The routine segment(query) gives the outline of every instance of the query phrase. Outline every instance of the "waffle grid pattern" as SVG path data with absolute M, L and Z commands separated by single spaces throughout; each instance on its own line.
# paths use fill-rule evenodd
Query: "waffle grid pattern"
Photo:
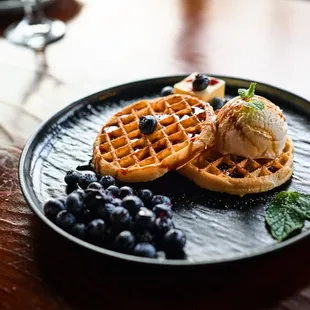
M 198 158 L 191 162 L 195 166 L 199 169 L 216 176 L 224 176 L 234 178 L 254 178 L 266 176 L 270 176 L 278 171 L 286 165 L 290 159 L 291 149 L 290 143 L 287 140 L 283 151 L 279 157 L 275 159 L 257 159 L 255 160 L 229 154 L 225 155 L 224 156 L 215 151 L 208 151 L 200 155 Z
M 160 164 L 162 160 L 190 145 L 191 140 L 201 133 L 202 127 L 201 123 L 212 119 L 212 110 L 209 105 L 195 98 L 189 96 L 174 95 L 151 101 L 143 100 L 135 104 L 125 108 L 111 119 L 102 129 L 99 139 L 99 145 L 100 153 L 103 159 L 118 169 L 130 167 L 142 167 L 154 164 Z M 139 118 L 144 115 L 154 115 L 157 119 L 157 126 L 153 134 L 147 135 L 143 135 L 139 130 Z

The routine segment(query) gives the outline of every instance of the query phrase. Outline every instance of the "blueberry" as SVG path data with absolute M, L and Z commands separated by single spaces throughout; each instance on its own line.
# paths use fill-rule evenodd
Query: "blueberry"
M 121 206 L 122 202 L 122 200 L 118 198 L 113 198 L 115 199 L 112 199 L 111 203 L 116 206 Z
M 86 189 L 91 183 L 96 182 L 97 182 L 97 176 L 95 172 L 91 171 L 88 171 L 80 175 L 78 184 L 82 189 Z
M 63 197 L 56 199 L 60 201 L 66 206 L 67 196 L 63 196 Z
M 156 258 L 157 256 L 156 250 L 154 246 L 149 243 L 138 243 L 135 247 L 133 251 L 133 254 L 137 256 L 152 258 Z
M 154 238 L 154 237 L 151 232 L 147 230 L 143 230 L 143 231 L 136 232 L 135 234 L 137 241 L 137 242 L 142 243 L 152 243 Z
M 96 239 L 103 238 L 104 232 L 106 228 L 106 226 L 105 222 L 101 219 L 94 219 L 88 224 L 87 231 L 89 237 L 93 239 Z
M 154 116 L 150 115 L 146 115 L 148 116 L 142 116 L 139 121 L 139 129 L 141 133 L 147 135 L 151 134 L 155 131 L 157 123 L 157 121 Z
M 78 188 L 73 192 L 76 193 L 83 199 L 86 197 L 86 194 L 84 190 L 78 186 Z
M 167 86 L 163 88 L 160 93 L 160 97 L 161 95 L 162 97 L 167 96 L 174 93 L 174 91 L 173 87 L 169 86 Z
M 168 205 L 164 204 L 158 204 L 153 207 L 153 211 L 155 214 L 157 219 L 158 218 L 172 218 L 172 213 L 171 209 Z
M 84 223 L 75 223 L 72 227 L 71 232 L 73 235 L 81 239 L 85 239 L 86 235 L 86 227 Z
M 44 205 L 43 209 L 45 214 L 49 219 L 54 220 L 55 220 L 56 217 L 58 213 L 64 210 L 65 210 L 65 205 L 62 199 L 62 198 L 60 199 L 51 199 L 47 201 Z
M 154 195 L 151 201 L 151 204 L 154 206 L 160 204 L 165 204 L 170 206 L 171 205 L 171 201 L 168 197 L 161 195 Z
M 59 212 L 56 218 L 56 224 L 60 227 L 65 230 L 67 230 L 73 226 L 76 220 L 75 216 L 71 213 L 66 210 L 62 210 L 64 211 Z
M 167 218 L 157 218 L 155 222 L 155 233 L 157 237 L 161 238 L 170 230 L 174 228 L 174 225 L 171 219 Z
M 133 195 L 134 192 L 132 188 L 128 186 L 124 186 L 120 188 L 119 193 L 119 197 L 122 199 L 127 196 L 129 195 Z
M 114 197 L 118 197 L 119 193 L 119 189 L 118 187 L 114 185 L 110 185 L 106 190 L 106 192 Z
M 115 206 L 114 205 L 110 203 L 106 203 L 106 204 L 99 206 L 95 211 L 96 216 L 101 219 L 102 219 L 106 222 L 109 222 L 110 220 L 110 216 L 113 212 L 115 210 Z
M 94 169 L 94 167 L 91 159 L 89 162 L 83 163 L 77 166 L 76 170 L 81 171 L 93 171 Z
M 129 227 L 131 219 L 130 215 L 127 209 L 126 209 L 122 207 L 115 207 L 115 208 L 111 214 L 110 216 L 110 220 L 112 225 L 115 229 L 123 229 Z
M 136 230 L 136 225 L 134 221 L 131 221 L 130 225 L 128 229 L 130 231 L 134 234 L 135 234 Z
M 166 258 L 169 259 L 176 259 L 181 260 L 181 259 L 183 260 L 187 258 L 187 256 L 184 250 L 179 250 L 181 251 L 173 252 L 168 252 L 164 254 L 166 254 Z
M 173 253 L 182 251 L 186 243 L 186 237 L 184 233 L 181 230 L 177 229 L 171 229 L 164 235 L 163 244 L 164 249 L 166 253 Z
M 85 192 L 86 192 L 86 196 L 84 202 L 87 208 L 91 210 L 92 211 L 107 203 L 109 203 L 112 201 L 112 197 L 108 195 L 102 190 L 87 189 Z
M 222 108 L 224 104 L 222 99 L 220 97 L 216 97 L 212 100 L 211 104 L 214 110 L 217 110 Z
M 80 195 L 78 193 L 74 192 L 68 196 L 66 204 L 67 208 L 68 211 L 74 214 L 79 214 L 83 211 L 84 207 L 84 202 Z
M 105 187 L 105 189 L 112 185 L 115 185 L 116 183 L 114 178 L 112 177 L 114 176 L 108 175 L 104 176 L 100 179 L 100 182 L 104 189 Z
M 124 198 L 122 202 L 122 207 L 123 207 L 129 211 L 130 215 L 135 216 L 142 207 L 144 207 L 144 205 L 141 199 L 136 196 L 130 195 Z
M 135 242 L 135 238 L 133 234 L 129 231 L 124 231 L 122 232 L 116 236 L 114 243 L 114 246 L 117 251 L 125 253 L 130 253 L 133 248 L 134 248 Z
M 79 183 L 79 178 L 80 180 L 81 173 L 75 170 L 71 170 L 67 172 L 64 178 L 65 183 L 70 186 L 75 187 L 76 187 L 77 183 Z
M 136 224 L 139 228 L 146 229 L 152 229 L 154 225 L 155 221 L 156 218 L 154 213 L 150 210 L 146 208 L 141 208 L 138 212 L 135 217 Z
M 78 222 L 82 222 L 86 224 L 93 220 L 94 218 L 94 214 L 89 210 L 85 208 L 84 208 L 82 212 L 77 216 L 77 220 Z
M 68 195 L 74 191 L 75 191 L 78 185 L 77 184 L 75 185 L 67 185 L 65 190 L 67 195 Z
M 93 182 L 89 184 L 87 188 L 88 189 L 102 189 L 102 185 L 98 182 Z
M 204 74 L 197 74 L 194 79 L 192 85 L 193 83 L 193 90 L 196 91 L 201 91 L 207 88 L 209 84 L 209 80 L 207 76 Z
M 148 204 L 151 200 L 153 198 L 153 194 L 151 190 L 147 189 L 143 189 L 138 191 L 138 197 L 146 204 Z
M 111 245 L 113 249 L 114 247 L 114 242 L 115 238 L 120 234 L 121 231 L 119 230 L 121 229 L 112 226 L 108 227 L 105 233 L 104 242 L 105 240 L 105 247 L 110 247 Z

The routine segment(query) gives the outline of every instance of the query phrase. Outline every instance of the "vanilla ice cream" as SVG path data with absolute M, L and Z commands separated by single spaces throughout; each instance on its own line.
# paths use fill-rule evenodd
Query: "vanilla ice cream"
M 246 100 L 238 96 L 229 101 L 219 112 L 217 116 L 218 129 L 217 138 L 217 147 L 220 153 L 225 154 L 231 154 L 253 159 L 274 158 L 280 155 L 284 147 L 287 134 L 287 127 L 286 120 L 280 108 L 265 98 L 260 96 L 254 95 L 250 100 Z

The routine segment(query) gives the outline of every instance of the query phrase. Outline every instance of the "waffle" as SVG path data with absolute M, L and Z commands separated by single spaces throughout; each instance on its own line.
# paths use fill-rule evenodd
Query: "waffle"
M 118 180 L 126 182 L 142 182 L 154 180 L 170 170 L 182 167 L 197 156 L 214 142 L 216 129 L 214 111 L 208 103 L 193 97 L 185 95 L 170 95 L 170 96 L 148 100 L 142 100 L 126 107 L 112 117 L 102 128 L 94 143 L 93 158 L 93 163 L 96 171 L 103 175 L 109 174 L 115 176 Z M 139 119 L 146 115 L 153 115 L 157 120 L 156 130 L 151 135 L 143 135 L 139 129 Z
M 294 148 L 291 139 L 287 137 L 284 149 L 280 156 L 275 159 L 258 159 L 254 160 L 229 154 L 224 156 L 217 152 L 214 148 L 210 148 L 201 154 L 186 166 L 178 171 L 191 180 L 199 186 L 214 191 L 223 192 L 242 196 L 246 194 L 265 192 L 283 184 L 291 177 L 293 170 L 293 164 Z

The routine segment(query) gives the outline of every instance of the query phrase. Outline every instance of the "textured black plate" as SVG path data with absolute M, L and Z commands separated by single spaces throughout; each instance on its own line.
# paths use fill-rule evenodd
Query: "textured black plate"
M 248 196 L 241 198 L 202 190 L 176 172 L 172 172 L 155 181 L 144 184 L 135 184 L 134 187 L 148 187 L 158 194 L 166 194 L 173 198 L 174 210 L 174 220 L 177 226 L 186 232 L 188 239 L 186 247 L 187 258 L 183 260 L 159 260 L 145 259 L 113 252 L 82 241 L 61 230 L 44 216 L 42 209 L 44 201 L 51 197 L 63 196 L 65 192 L 64 176 L 66 171 L 91 158 L 92 145 L 97 133 L 106 119 L 121 107 L 139 99 L 158 96 L 161 88 L 179 81 L 184 76 L 176 76 L 136 82 L 109 89 L 80 100 L 66 107 L 43 124 L 27 143 L 21 156 L 19 169 L 21 186 L 26 199 L 35 213 L 50 227 L 67 238 L 85 247 L 101 253 L 123 259 L 139 262 L 172 265 L 212 264 L 238 260 L 255 256 L 270 252 L 292 243 L 309 235 L 308 224 L 303 228 L 301 233 L 281 243 L 277 243 L 269 234 L 266 228 L 264 217 L 266 205 L 278 191 L 290 189 L 310 194 L 310 163 L 309 159 L 310 143 L 310 103 L 303 99 L 285 91 L 260 83 L 258 84 L 256 93 L 270 99 L 282 108 L 287 118 L 290 133 L 296 148 L 294 174 L 291 180 L 281 187 L 271 192 Z M 219 76 L 227 82 L 226 92 L 228 97 L 235 96 L 239 87 L 247 87 L 251 81 Z

